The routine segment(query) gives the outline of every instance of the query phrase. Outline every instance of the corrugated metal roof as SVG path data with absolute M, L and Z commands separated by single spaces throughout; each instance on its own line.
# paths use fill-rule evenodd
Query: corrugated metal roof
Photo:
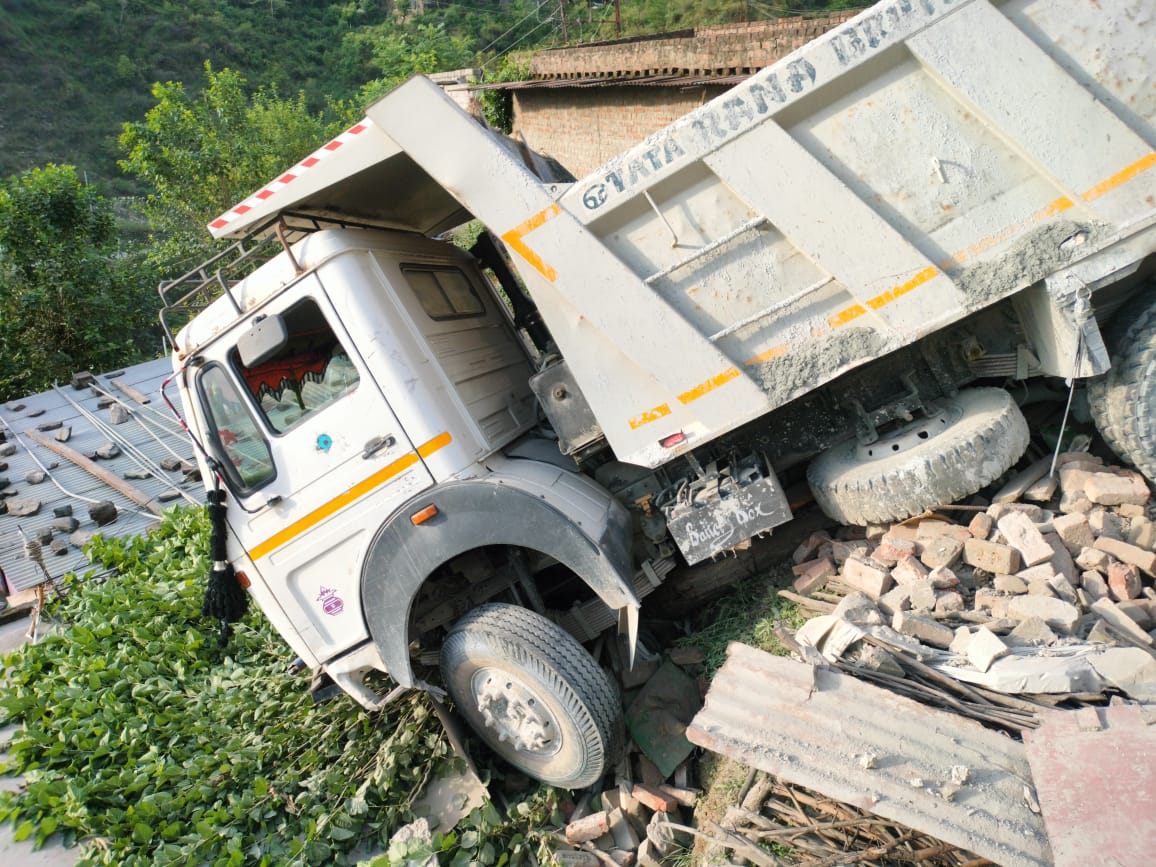
M 171 372 L 171 362 L 164 358 L 105 375 L 96 375 L 94 386 L 77 390 L 67 386 L 0 405 L 0 429 L 15 452 L 0 459 L 6 466 L 0 473 L 10 483 L 1 490 L 7 500 L 11 496 L 40 500 L 40 509 L 31 516 L 0 514 L 0 564 L 14 590 L 25 589 L 43 581 L 43 572 L 27 555 L 21 529 L 30 540 L 52 530 L 56 509 L 70 505 L 81 532 L 99 532 L 112 537 L 142 533 L 159 519 L 100 479 L 32 440 L 29 431 L 51 441 L 62 428 L 71 428 L 71 436 L 64 445 L 88 457 L 107 442 L 121 440 L 144 455 L 139 463 L 122 444 L 120 456 L 96 464 L 120 477 L 144 463 L 152 466 L 154 474 L 147 478 L 126 480 L 150 498 L 174 503 L 204 502 L 202 483 L 186 479 L 182 470 L 157 470 L 161 461 L 172 457 L 191 462 L 194 448 L 160 397 L 160 385 Z M 45 566 L 54 580 L 69 571 L 82 572 L 90 566 L 81 549 L 69 541 L 66 551 L 56 555 L 46 543 L 42 548 Z M 88 514 L 91 501 L 110 500 L 119 510 L 116 521 L 99 528 Z M 109 427 L 112 438 L 98 424 L 109 424 L 110 409 L 97 407 L 108 394 L 129 410 L 129 420 Z M 151 402 L 141 405 L 110 383 L 114 378 L 144 395 Z M 50 478 L 36 485 L 27 481 L 28 475 L 46 466 Z M 69 532 L 52 531 L 52 540 L 69 540 Z M 59 421 L 61 428 L 38 431 Z M 175 389 L 170 389 L 170 398 L 177 402 Z
M 495 83 L 491 84 L 471 85 L 469 90 L 513 90 L 604 87 L 621 86 L 653 86 L 687 87 L 708 85 L 724 87 L 732 86 L 749 78 L 749 74 L 738 74 L 714 76 L 710 75 L 676 74 L 678 75 L 648 75 L 627 77 L 603 76 L 572 78 L 559 78 Z
M 1038 867 L 1052 862 L 1043 820 L 1030 808 L 1032 777 L 1022 744 L 972 721 L 918 703 L 836 671 L 783 659 L 741 644 L 728 647 L 728 660 L 713 680 L 703 708 L 686 732 L 691 742 L 936 837 L 1006 866 Z

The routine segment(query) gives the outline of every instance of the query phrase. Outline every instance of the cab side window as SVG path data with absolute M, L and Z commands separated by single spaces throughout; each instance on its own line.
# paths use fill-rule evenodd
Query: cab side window
M 210 421 L 210 449 L 215 452 L 226 476 L 234 487 L 243 490 L 252 490 L 262 486 L 276 475 L 269 444 L 249 409 L 247 403 L 226 370 L 218 364 L 209 364 L 201 371 L 197 380 L 198 389 Z
M 413 289 L 424 311 L 434 320 L 460 319 L 485 315 L 485 307 L 464 273 L 456 268 L 421 268 L 414 266 L 404 266 L 402 270 Z
M 305 299 L 291 307 L 282 315 L 288 335 L 286 343 L 275 356 L 251 368 L 242 363 L 236 349 L 230 354 L 231 361 L 271 430 L 278 434 L 287 432 L 315 413 L 356 389 L 360 379 L 356 368 L 317 304 L 312 299 Z

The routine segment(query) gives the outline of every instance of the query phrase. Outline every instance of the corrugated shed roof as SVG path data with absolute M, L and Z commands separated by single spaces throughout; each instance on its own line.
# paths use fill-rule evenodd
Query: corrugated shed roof
M 1053 862 L 1042 818 L 1030 806 L 1032 776 L 1022 744 L 970 720 L 917 703 L 834 670 L 795 662 L 737 643 L 729 646 L 727 661 L 712 682 L 703 707 L 686 732 L 693 743 L 928 834 L 1009 867 L 1042 867 Z
M 484 85 L 471 85 L 470 90 L 519 90 L 542 89 L 647 86 L 693 87 L 707 85 L 725 87 L 732 86 L 747 79 L 749 74 L 709 75 L 680 75 L 602 76 L 575 78 L 560 78 L 507 82 Z
M 122 453 L 113 459 L 97 459 L 96 464 L 122 478 L 130 471 L 148 469 L 149 477 L 125 481 L 162 505 L 204 502 L 202 483 L 186 477 L 180 469 L 163 470 L 158 467 L 166 459 L 193 461 L 193 446 L 160 397 L 160 386 L 171 373 L 171 362 L 164 358 L 97 377 L 93 386 L 77 390 L 67 384 L 53 390 L 0 405 L 0 429 L 7 438 L 1 449 L 15 448 L 12 454 L 0 457 L 0 477 L 9 481 L 0 491 L 6 501 L 13 497 L 40 501 L 40 509 L 30 516 L 0 514 L 0 563 L 13 590 L 26 589 L 44 580 L 40 566 L 28 558 L 22 533 L 31 541 L 43 536 L 63 549 L 58 553 L 43 543 L 43 562 L 54 580 L 69 571 L 82 572 L 90 566 L 82 551 L 63 529 L 53 529 L 56 510 L 71 507 L 79 532 L 119 536 L 138 534 L 155 524 L 159 518 L 95 476 L 32 440 L 34 435 L 56 442 L 61 429 L 71 429 L 71 435 L 63 445 L 89 457 L 108 441 L 118 443 Z M 110 500 L 119 512 L 114 522 L 99 528 L 88 513 L 92 501 Z M 110 397 L 129 412 L 126 422 L 110 425 L 110 408 L 100 405 Z M 150 402 L 142 405 L 112 384 L 113 378 L 142 394 Z M 38 483 L 28 482 L 30 474 L 47 467 L 48 479 Z M 175 389 L 170 389 L 170 399 L 179 404 Z

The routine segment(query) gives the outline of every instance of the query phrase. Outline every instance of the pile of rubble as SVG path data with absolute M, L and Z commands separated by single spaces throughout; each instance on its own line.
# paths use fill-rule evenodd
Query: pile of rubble
M 844 662 L 856 669 L 899 679 L 910 674 L 913 660 L 929 671 L 997 693 L 1026 695 L 1053 705 L 1063 701 L 1099 699 L 1109 687 L 1139 702 L 1156 702 L 1156 661 L 1152 650 L 1156 633 L 1156 533 L 1148 484 L 1138 472 L 1109 465 L 1085 452 L 1059 454 L 1052 474 L 1050 457 L 1032 465 L 996 494 L 990 506 L 955 506 L 898 524 L 813 533 L 794 553 L 795 593 L 783 593 L 817 614 L 794 635 L 804 655 L 818 651 L 828 663 Z M 1027 719 L 994 720 L 1014 729 L 1032 725 Z

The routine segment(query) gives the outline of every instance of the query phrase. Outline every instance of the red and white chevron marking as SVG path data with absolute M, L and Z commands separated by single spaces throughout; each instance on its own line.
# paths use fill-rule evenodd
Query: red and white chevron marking
M 250 211 L 259 203 L 269 198 L 302 175 L 325 158 L 362 133 L 372 125 L 372 121 L 366 118 L 339 135 L 298 163 L 289 170 L 243 201 L 211 222 L 208 227 L 211 230 L 218 230 L 225 227 L 234 220 Z

